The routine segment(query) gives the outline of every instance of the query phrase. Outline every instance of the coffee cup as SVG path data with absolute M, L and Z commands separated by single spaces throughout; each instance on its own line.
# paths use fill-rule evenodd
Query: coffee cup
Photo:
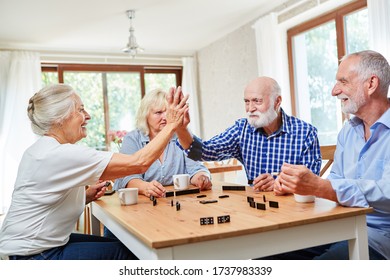
M 294 192 L 294 197 L 296 202 L 305 203 L 314 202 L 315 200 L 315 196 L 311 195 L 303 195 L 295 194 Z
M 173 181 L 174 189 L 177 190 L 185 190 L 189 188 L 190 182 L 190 176 L 187 174 L 176 174 L 178 175 L 173 175 Z
M 118 190 L 118 194 L 121 205 L 128 205 L 137 204 L 138 200 L 138 188 L 123 188 L 125 189 L 120 189 Z

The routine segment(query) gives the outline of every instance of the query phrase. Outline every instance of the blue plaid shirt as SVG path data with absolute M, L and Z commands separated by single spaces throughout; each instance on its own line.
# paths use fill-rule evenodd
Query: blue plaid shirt
M 261 174 L 266 173 L 279 172 L 283 163 L 297 164 L 304 165 L 318 175 L 321 167 L 321 159 L 320 148 L 317 133 L 317 129 L 313 126 L 297 118 L 286 115 L 281 108 L 282 118 L 282 125 L 280 129 L 271 135 L 267 136 L 261 128 L 257 129 L 251 126 L 245 118 L 237 120 L 234 125 L 230 127 L 220 134 L 207 141 L 203 141 L 194 135 L 194 141 L 191 146 L 187 151 L 189 157 L 195 160 L 216 161 L 232 158 L 238 159 L 244 166 L 248 180 L 252 180 Z

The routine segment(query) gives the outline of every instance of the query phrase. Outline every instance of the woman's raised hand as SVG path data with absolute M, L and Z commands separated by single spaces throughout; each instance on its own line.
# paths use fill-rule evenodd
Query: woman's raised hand
M 175 125 L 176 128 L 183 125 L 183 122 L 185 115 L 188 115 L 188 106 L 187 101 L 189 97 L 188 95 L 184 96 L 180 86 L 179 87 L 175 89 L 174 87 L 170 88 L 169 92 L 167 94 L 167 101 L 168 103 L 166 115 L 167 123 L 171 123 Z

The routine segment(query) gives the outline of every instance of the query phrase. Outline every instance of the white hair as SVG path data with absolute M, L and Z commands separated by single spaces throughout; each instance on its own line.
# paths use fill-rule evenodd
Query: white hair
M 355 70 L 358 74 L 359 78 L 364 81 L 374 74 L 379 78 L 380 82 L 380 92 L 385 95 L 387 95 L 390 83 L 390 67 L 388 61 L 379 53 L 374 51 L 368 50 L 358 52 L 346 55 L 340 60 L 342 61 L 350 57 L 355 56 L 361 58 Z
M 61 124 L 71 113 L 75 111 L 76 101 L 73 97 L 77 94 L 72 87 L 64 84 L 57 84 L 44 87 L 30 98 L 27 110 L 28 116 L 31 121 L 31 126 L 34 133 L 38 135 L 45 135 L 55 125 Z

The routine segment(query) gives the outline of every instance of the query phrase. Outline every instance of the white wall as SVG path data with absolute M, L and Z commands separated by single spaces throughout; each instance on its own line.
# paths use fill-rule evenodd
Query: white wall
M 256 47 L 254 31 L 251 27 L 251 24 L 247 24 L 234 32 L 201 50 L 197 53 L 198 63 L 200 116 L 202 137 L 206 139 L 211 137 L 233 124 L 235 120 L 245 116 L 245 111 L 243 99 L 243 94 L 246 84 L 257 76 L 257 70 Z
M 197 53 L 198 61 L 200 115 L 202 138 L 207 139 L 221 132 L 233 124 L 235 120 L 245 116 L 245 111 L 243 99 L 243 93 L 245 87 L 249 81 L 257 77 L 258 70 L 257 65 L 255 34 L 251 23 L 240 28 L 234 32 L 203 49 Z M 234 176 L 223 178 L 225 180 L 243 184 L 247 184 L 247 178 L 244 170 L 234 173 Z

